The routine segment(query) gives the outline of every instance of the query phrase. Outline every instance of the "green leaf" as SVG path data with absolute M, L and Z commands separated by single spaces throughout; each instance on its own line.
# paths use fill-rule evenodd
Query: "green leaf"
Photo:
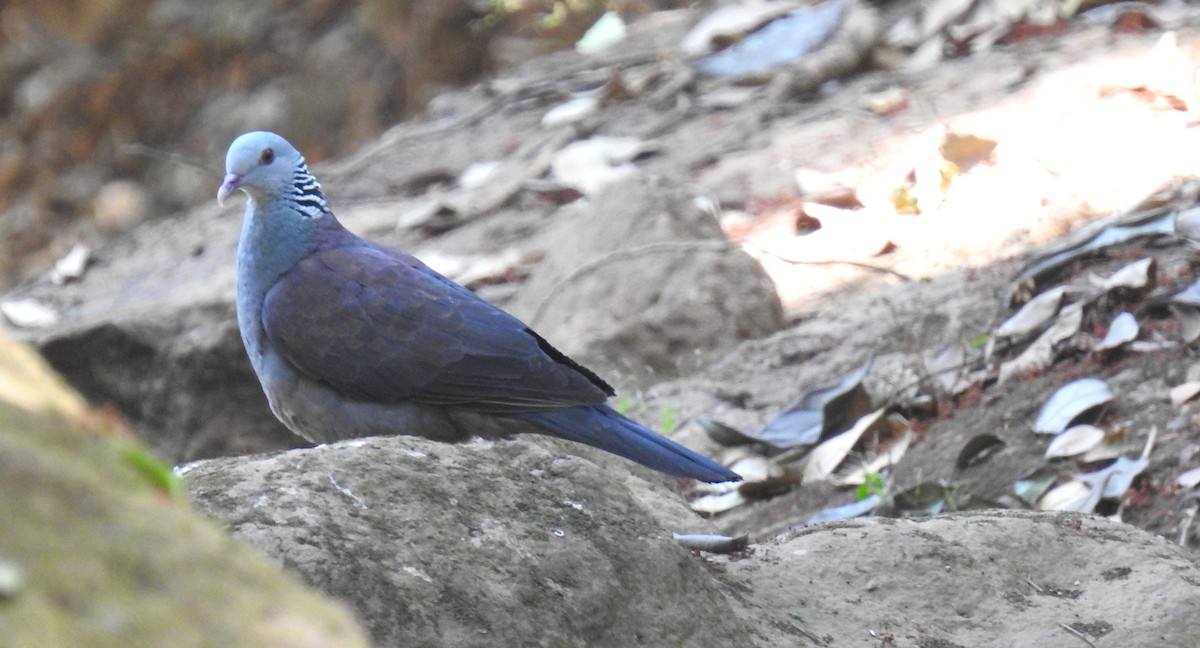
M 175 475 L 171 467 L 152 456 L 140 447 L 131 446 L 121 449 L 121 458 L 162 491 L 173 496 L 180 492 L 182 482 Z

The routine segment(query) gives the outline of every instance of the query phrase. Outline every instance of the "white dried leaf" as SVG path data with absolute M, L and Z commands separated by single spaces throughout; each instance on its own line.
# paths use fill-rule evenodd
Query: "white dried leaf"
M 1084 482 L 1076 479 L 1053 488 L 1044 494 L 1037 504 L 1038 510 L 1049 511 L 1064 511 L 1091 512 L 1100 499 L 1097 493 Z
M 1057 390 L 1043 406 L 1034 425 L 1034 432 L 1044 434 L 1061 434 L 1073 420 L 1086 411 L 1113 400 L 1114 396 L 1105 382 L 1094 378 L 1083 378 L 1071 382 Z
M 1184 345 L 1188 345 L 1200 338 L 1200 310 L 1194 307 L 1185 305 L 1170 304 L 1169 307 L 1180 324 L 1180 335 L 1181 341 Z
M 498 161 L 484 161 L 474 163 L 468 166 L 460 175 L 458 179 L 458 183 L 461 188 L 470 190 L 479 188 L 485 186 L 496 174 L 502 166 L 502 163 Z
M 51 281 L 58 286 L 82 277 L 91 258 L 91 251 L 88 246 L 81 244 L 76 244 L 66 255 L 56 261 L 50 275 Z
M 637 168 L 631 161 L 654 147 L 634 137 L 596 136 L 588 139 L 572 142 L 554 154 L 550 166 L 553 176 L 560 182 L 577 190 L 586 195 L 592 195 L 604 186 L 619 179 L 637 174 Z
M 804 527 L 819 523 L 843 520 L 861 516 L 868 513 L 883 502 L 883 497 L 877 493 L 849 504 L 832 507 L 821 511 L 813 515 L 804 522 Z
M 1148 467 L 1149 463 L 1146 459 L 1131 459 L 1121 456 L 1113 464 L 1102 470 L 1080 475 L 1080 479 L 1090 479 L 1094 486 L 1102 489 L 1102 497 L 1113 498 L 1122 496 L 1130 487 L 1134 478 Z
M 1091 425 L 1084 424 L 1071 427 L 1055 437 L 1048 446 L 1045 454 L 1045 458 L 1068 457 L 1082 454 L 1091 450 L 1100 444 L 1106 435 L 1102 429 Z
M 1170 399 L 1173 405 L 1179 406 L 1195 398 L 1200 392 L 1200 381 L 1189 381 L 1172 388 L 1169 392 Z
M 993 334 L 997 337 L 1021 337 L 1043 328 L 1051 321 L 1058 312 L 1066 290 L 1064 286 L 1059 286 L 1043 293 L 1033 298 L 997 328 Z
M 1194 207 L 1180 211 L 1175 217 L 1175 230 L 1179 235 L 1193 240 L 1200 241 L 1200 207 Z
M 782 467 L 764 456 L 754 455 L 741 459 L 730 465 L 729 469 L 735 472 L 742 477 L 743 483 L 761 482 L 782 475 L 784 471 Z
M 1122 455 L 1125 450 L 1122 446 L 1106 442 L 1100 444 L 1084 453 L 1077 460 L 1083 463 L 1092 463 L 1102 461 L 1110 460 Z
M 713 515 L 727 511 L 743 504 L 747 501 L 737 489 L 726 493 L 703 496 L 691 502 L 690 506 L 692 510 L 702 514 Z
M 584 96 L 569 100 L 552 108 L 542 117 L 541 124 L 547 127 L 552 127 L 566 124 L 575 123 L 597 112 L 600 105 L 599 99 L 594 96 Z
M 0 302 L 0 312 L 16 327 L 30 329 L 46 328 L 56 325 L 60 319 L 57 312 L 42 303 L 32 299 L 19 299 Z
M 1154 274 L 1154 266 L 1155 260 L 1151 258 L 1145 258 L 1122 267 L 1106 278 L 1093 274 L 1089 274 L 1089 283 L 1107 292 L 1117 288 L 1122 288 L 1134 290 L 1142 290 L 1151 287 L 1151 279 Z
M 836 474 L 830 477 L 830 483 L 838 487 L 855 486 L 866 483 L 866 475 L 871 474 L 878 474 L 890 466 L 896 465 L 905 454 L 913 439 L 913 433 L 909 431 L 886 450 L 867 463 L 844 474 Z
M 690 57 L 700 56 L 713 52 L 717 41 L 738 40 L 742 36 L 797 7 L 799 3 L 791 2 L 774 2 L 772 3 L 748 3 L 728 5 L 714 11 L 697 23 L 683 39 L 680 46 L 683 53 Z
M 1046 330 L 1017 357 L 1001 365 L 998 379 L 1000 383 L 1004 383 L 1013 376 L 1047 367 L 1053 362 L 1056 356 L 1055 346 L 1076 334 L 1082 325 L 1083 303 L 1072 303 L 1063 308 L 1055 324 Z
M 575 46 L 576 51 L 585 55 L 600 52 L 625 39 L 627 32 L 626 24 L 618 12 L 608 11 L 599 18 L 584 34 Z
M 1139 326 L 1135 317 L 1130 312 L 1122 312 L 1115 317 L 1102 341 L 1094 348 L 1099 351 L 1107 350 L 1119 347 L 1136 339 L 1139 331 Z
M 803 483 L 814 483 L 828 478 L 857 443 L 860 437 L 879 420 L 885 409 L 881 408 L 860 418 L 852 428 L 829 439 L 814 448 L 806 464 L 803 476 Z
M 1184 472 L 1177 476 L 1176 481 L 1180 487 L 1187 489 L 1194 488 L 1198 485 L 1200 485 L 1200 466 Z

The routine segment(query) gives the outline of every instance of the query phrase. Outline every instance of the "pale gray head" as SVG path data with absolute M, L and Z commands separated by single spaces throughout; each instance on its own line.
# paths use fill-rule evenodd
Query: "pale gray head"
M 226 173 L 218 192 L 218 202 L 222 204 L 236 190 L 243 190 L 253 203 L 260 204 L 283 198 L 303 216 L 316 217 L 328 212 L 328 207 L 318 184 L 307 168 L 303 156 L 285 139 L 274 133 L 263 131 L 244 133 L 232 142 L 226 156 Z

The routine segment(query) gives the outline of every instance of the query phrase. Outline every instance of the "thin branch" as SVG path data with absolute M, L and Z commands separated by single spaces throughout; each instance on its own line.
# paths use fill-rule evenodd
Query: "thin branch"
M 1092 648 L 1096 648 L 1096 646 L 1087 636 L 1075 629 L 1063 623 L 1057 624 L 1064 630 L 1075 636 L 1086 643 Z
M 846 260 L 803 260 L 788 258 L 749 241 L 741 241 L 742 245 L 749 246 L 762 253 L 789 264 L 800 265 L 828 266 L 835 265 L 847 265 L 870 271 L 892 275 L 904 281 L 914 281 L 913 277 L 891 269 L 862 262 Z
M 213 169 L 202 162 L 192 157 L 177 153 L 168 152 L 139 143 L 125 143 L 118 146 L 119 153 L 150 158 L 164 161 L 182 166 L 201 170 L 211 175 L 220 177 L 224 174 Z

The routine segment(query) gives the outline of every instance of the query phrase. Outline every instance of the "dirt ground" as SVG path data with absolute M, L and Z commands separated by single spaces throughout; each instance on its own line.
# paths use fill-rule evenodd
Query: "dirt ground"
M 697 374 L 635 392 L 640 416 L 651 424 L 668 415 L 683 421 L 679 436 L 699 444 L 708 443 L 693 417 L 706 416 L 745 430 L 757 429 L 805 391 L 828 385 L 872 356 L 876 361 L 868 382 L 877 406 L 903 401 L 897 394 L 923 384 L 922 355 L 980 338 L 1015 310 L 1013 278 L 1025 264 L 1061 244 L 1066 233 L 1107 215 L 1133 209 L 1157 191 L 1200 172 L 1194 110 L 1166 108 L 1161 98 L 1170 83 L 1192 93 L 1192 73 L 1200 57 L 1197 9 L 1184 9 L 1171 28 L 1126 35 L 1082 21 L 1063 32 L 939 64 L 923 72 L 869 72 L 827 85 L 803 102 L 764 107 L 751 104 L 672 127 L 661 134 L 662 151 L 643 162 L 647 173 L 687 172 L 699 193 L 717 200 L 727 233 L 757 257 L 774 280 L 792 325 L 772 337 L 743 345 Z M 899 407 L 914 423 L 918 439 L 887 477 L 893 493 L 930 481 L 953 486 L 958 501 L 1020 506 L 1012 495 L 1013 482 L 1041 466 L 1054 466 L 1063 480 L 1097 466 L 1043 458 L 1048 439 L 1032 433 L 1032 423 L 1051 392 L 1077 377 L 1104 378 L 1117 396 L 1096 422 L 1128 456 L 1137 458 L 1152 427 L 1158 432 L 1148 465 L 1123 498 L 1103 501 L 1096 510 L 1186 544 L 1194 544 L 1195 496 L 1175 483 L 1175 476 L 1200 464 L 1200 430 L 1194 405 L 1171 405 L 1167 391 L 1200 373 L 1194 350 L 1185 344 L 1134 352 L 1098 353 L 1090 350 L 1116 313 L 1127 309 L 1144 321 L 1141 340 L 1178 340 L 1178 324 L 1156 299 L 1190 284 L 1197 274 L 1192 244 L 1176 240 L 1135 241 L 1070 265 L 1035 290 L 1062 283 L 1087 284 L 1089 273 L 1104 277 L 1138 257 L 1156 257 L 1158 284 L 1149 295 L 1118 295 L 1098 303 L 1052 365 L 999 384 L 988 379 L 959 394 L 936 394 L 929 410 Z M 955 176 L 935 209 L 898 216 L 892 194 L 943 140 L 946 132 L 972 134 L 997 142 L 992 158 Z M 713 518 L 722 530 L 762 537 L 800 523 L 822 509 L 854 501 L 854 490 L 806 484 L 775 497 L 750 503 Z M 864 208 L 852 211 L 825 209 L 796 189 L 814 175 L 853 188 Z M 968 440 L 983 433 L 998 436 L 1005 448 L 977 465 L 957 470 L 955 460 Z M 895 88 L 905 97 L 903 109 L 882 116 L 864 108 L 864 98 Z M 822 223 L 816 232 L 797 234 L 796 221 L 812 216 Z M 714 140 L 734 143 L 718 157 L 705 158 Z M 1173 203 L 1181 210 L 1195 200 L 1186 196 Z

